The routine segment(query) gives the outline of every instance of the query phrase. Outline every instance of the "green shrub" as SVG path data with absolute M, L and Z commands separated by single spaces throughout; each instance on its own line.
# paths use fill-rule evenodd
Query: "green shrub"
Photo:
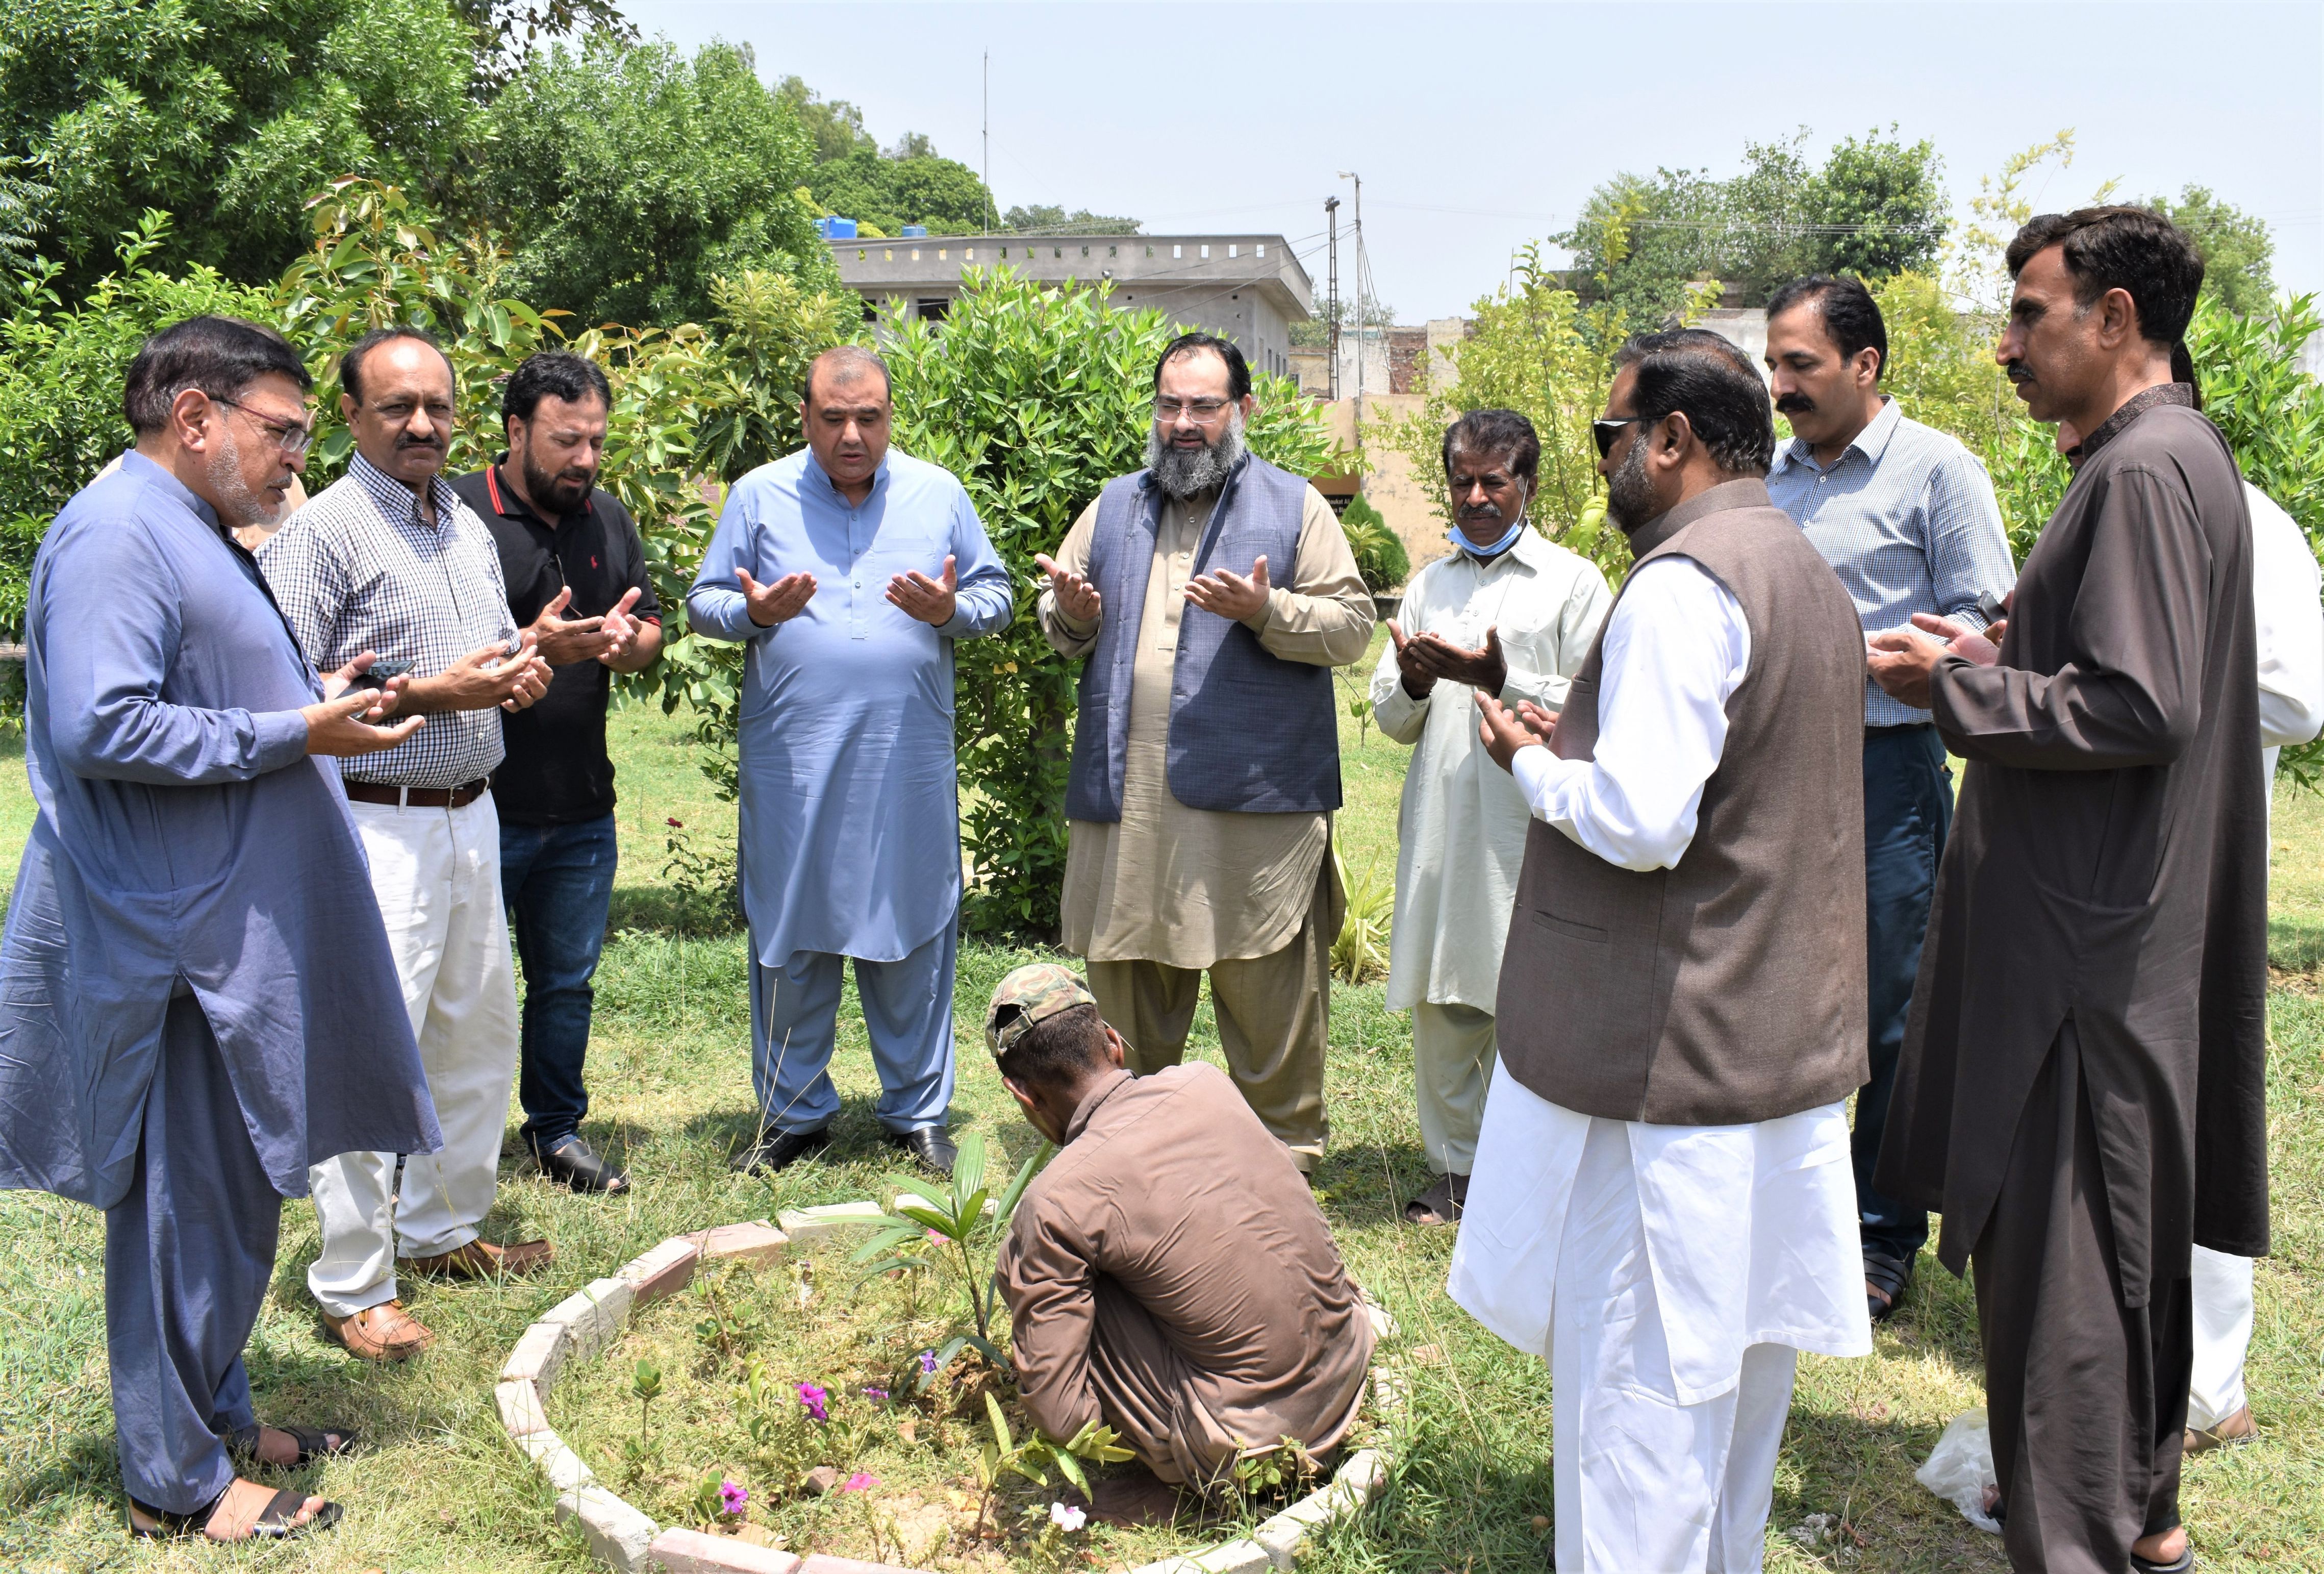
M 1366 587 L 1377 595 L 1403 585 L 1410 571 L 1409 556 L 1402 542 L 1385 518 L 1360 494 L 1350 501 L 1340 523 Z

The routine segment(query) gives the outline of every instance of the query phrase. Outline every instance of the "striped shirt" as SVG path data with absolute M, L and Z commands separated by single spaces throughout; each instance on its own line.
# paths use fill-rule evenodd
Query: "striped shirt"
M 2016 576 L 1992 483 L 1982 463 L 1951 436 L 1904 417 L 1893 396 L 1829 468 L 1818 468 L 1810 445 L 1798 439 L 1778 450 L 1766 481 L 1771 498 L 1796 521 L 1849 590 L 1867 633 L 1910 626 L 1913 613 L 1929 613 L 1981 629 L 1987 621 L 1976 609 L 1981 592 L 2006 595 Z M 1927 724 L 1932 713 L 1904 705 L 1867 680 L 1866 726 Z
M 439 476 L 429 482 L 437 524 L 421 517 L 417 494 L 356 455 L 344 477 L 312 498 L 259 551 L 260 566 L 307 654 L 327 673 L 368 649 L 383 660 L 410 660 L 414 679 L 438 676 L 479 646 L 509 641 L 518 632 L 510 612 L 497 549 L 489 531 Z M 499 710 L 432 714 L 410 739 L 390 749 L 342 763 L 346 780 L 409 787 L 451 788 L 487 776 L 504 755 Z

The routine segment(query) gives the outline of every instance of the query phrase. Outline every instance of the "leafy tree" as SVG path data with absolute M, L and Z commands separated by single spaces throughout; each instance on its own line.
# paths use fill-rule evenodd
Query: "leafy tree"
M 1154 359 L 1178 330 L 1157 311 L 1114 311 L 1104 303 L 1111 286 L 1044 288 L 1005 268 L 971 271 L 941 328 L 918 319 L 903 324 L 886 351 L 895 379 L 896 446 L 960 477 L 1018 589 L 1017 618 L 1000 635 L 962 643 L 957 653 L 957 741 L 964 792 L 964 838 L 973 868 L 964 916 L 972 931 L 1055 932 L 1065 857 L 1064 800 L 1078 666 L 1050 651 L 1034 619 L 1036 552 L 1052 552 L 1107 479 L 1142 467 Z M 1255 377 L 1259 406 L 1246 431 L 1253 450 L 1297 475 L 1323 474 L 1338 460 L 1314 407 L 1287 378 Z
M 86 292 L 112 262 L 118 236 L 135 228 L 147 208 L 172 214 L 152 263 L 166 268 L 201 264 L 245 284 L 270 282 L 304 246 L 301 203 L 333 177 L 356 171 L 398 181 L 438 209 L 451 203 L 475 126 L 475 38 L 447 0 L 17 0 L 0 23 L 0 158 L 22 161 L 14 172 L 43 252 L 65 264 L 55 283 L 70 297 Z
M 814 143 L 816 162 L 819 165 L 843 160 L 859 149 L 877 152 L 877 142 L 864 131 L 862 114 L 858 106 L 843 99 L 826 99 L 808 87 L 799 76 L 786 76 L 774 89 Z
M 825 210 L 872 224 L 891 236 L 908 224 L 923 224 L 936 234 L 982 232 L 995 211 L 984 182 L 963 163 L 929 153 L 893 159 L 860 145 L 844 159 L 818 166 L 813 173 L 811 190 L 816 199 Z
M 836 282 L 828 254 L 813 231 L 814 208 L 798 192 L 809 174 L 809 143 L 780 97 L 760 83 L 748 46 L 708 44 L 689 60 L 667 42 L 631 47 L 598 38 L 577 52 L 558 45 L 521 71 L 493 104 L 487 189 L 490 215 L 512 245 L 506 282 L 512 294 L 574 311 L 582 320 L 669 323 L 706 320 L 714 311 L 711 280 L 752 269 L 794 275 L 810 288 Z
M 1012 206 L 1002 218 L 1001 228 L 1019 233 L 1057 233 L 1138 234 L 1143 227 L 1139 219 L 1094 214 L 1083 208 L 1068 212 L 1062 206 L 1039 204 L 1026 206 Z
M 1948 225 L 1949 204 L 1941 181 L 1942 161 L 1926 139 L 1908 147 L 1895 140 L 1893 124 L 1887 141 L 1869 133 L 1862 141 L 1846 137 L 1831 150 L 1820 176 L 1818 221 L 1826 230 L 1817 272 L 1852 273 L 1870 281 L 1932 266 Z
M 2220 199 L 2209 188 L 2189 184 L 2176 201 L 2157 196 L 2145 204 L 2167 217 L 2194 238 L 2205 258 L 2206 269 L 2203 293 L 2236 315 L 2250 316 L 2268 311 L 2273 303 L 2273 239 L 2266 222 Z
M 1643 326 L 1656 326 L 1683 310 L 1690 285 L 1716 279 L 1719 258 L 1715 237 L 1723 226 L 1723 191 L 1706 171 L 1662 169 L 1650 180 L 1625 172 L 1595 189 L 1572 228 L 1550 239 L 1572 251 L 1575 273 L 1595 298 L 1610 306 L 1624 321 Z
M 488 92 L 496 90 L 532 59 L 540 40 L 600 34 L 625 42 L 635 42 L 638 30 L 620 11 L 614 0 L 454 0 L 455 8 L 478 40 L 482 84 Z
M 914 159 L 937 156 L 932 139 L 923 133 L 907 131 L 893 144 L 883 151 L 883 157 L 900 162 Z

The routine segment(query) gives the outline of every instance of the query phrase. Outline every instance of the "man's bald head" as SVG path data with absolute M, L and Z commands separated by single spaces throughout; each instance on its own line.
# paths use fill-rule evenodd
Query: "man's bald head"
M 827 349 L 816 357 L 808 369 L 804 400 L 811 408 L 816 403 L 819 379 L 827 391 L 853 386 L 872 376 L 880 380 L 880 399 L 887 401 L 892 389 L 891 378 L 883 359 L 872 350 L 857 345 L 842 345 Z

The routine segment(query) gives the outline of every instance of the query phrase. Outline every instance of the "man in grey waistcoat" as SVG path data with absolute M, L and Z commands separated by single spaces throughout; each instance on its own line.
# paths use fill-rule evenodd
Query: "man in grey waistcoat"
M 1757 1569 L 1798 1350 L 1848 1356 L 1870 1353 L 1845 1106 L 1867 1069 L 1861 749 L 1863 634 L 1849 595 L 1763 484 L 1774 442 L 1766 389 L 1748 359 L 1717 334 L 1688 329 L 1637 336 L 1623 347 L 1597 435 L 1611 519 L 1626 532 L 1637 560 L 1554 720 L 1528 700 L 1525 724 L 1481 692 L 1482 739 L 1533 810 L 1496 1004 L 1499 1053 L 1450 1282 L 1452 1297 L 1516 1347 L 1551 1358 L 1558 1569 L 1748 1574 Z
M 1249 452 L 1242 431 L 1255 403 L 1244 356 L 1231 341 L 1189 332 L 1168 345 L 1157 364 L 1147 468 L 1111 482 L 1074 523 L 1055 558 L 1037 559 L 1050 578 L 1038 610 L 1048 643 L 1066 657 L 1086 657 L 1067 801 L 1070 838 L 1060 924 L 1065 947 L 1083 956 L 1101 1013 L 1124 1034 L 1133 1071 L 1147 1075 L 1181 1060 L 1206 968 L 1224 1057 L 1245 1101 L 1306 1172 L 1321 1161 L 1329 1134 L 1323 1097 L 1331 949 L 1344 905 L 1330 856 L 1331 818 L 1342 801 L 1332 668 L 1362 659 L 1373 629 L 1372 604 L 1333 514 L 1314 488 Z

